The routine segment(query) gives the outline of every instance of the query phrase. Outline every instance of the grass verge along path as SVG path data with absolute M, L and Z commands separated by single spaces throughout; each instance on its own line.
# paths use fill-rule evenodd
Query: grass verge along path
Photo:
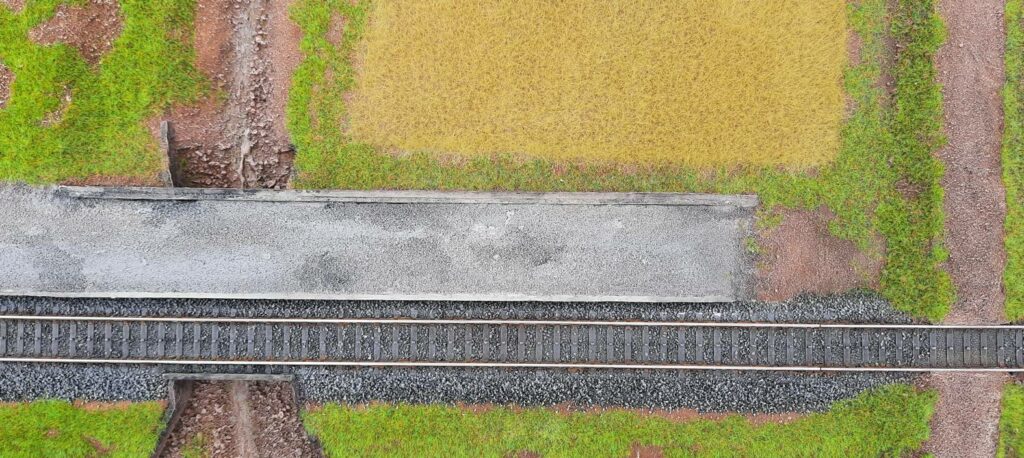
M 894 385 L 863 394 L 856 398 L 838 403 L 831 411 L 806 416 L 787 424 L 767 423 L 756 425 L 738 415 L 719 421 L 702 420 L 675 422 L 662 418 L 621 411 L 565 414 L 542 408 L 513 409 L 497 407 L 482 411 L 446 406 L 377 405 L 354 407 L 331 404 L 305 413 L 305 422 L 308 430 L 319 438 L 328 456 L 512 456 L 519 452 L 533 452 L 545 456 L 628 456 L 633 446 L 660 448 L 666 456 L 844 456 L 852 450 L 859 456 L 901 456 L 913 453 L 928 436 L 928 423 L 935 397 L 931 392 L 919 392 L 907 385 Z
M 148 402 L 105 405 L 101 403 L 95 405 L 77 406 L 64 401 L 49 400 L 24 403 L 0 404 L 0 456 L 9 457 L 57 456 L 66 457 L 106 456 L 115 457 L 129 457 L 148 456 L 155 448 L 160 431 L 164 406 L 157 402 Z
M 1005 224 L 1005 243 L 1007 254 L 1007 259 L 1004 277 L 1004 286 L 1006 297 L 1006 315 L 1011 320 L 1024 319 L 1024 5 L 1021 0 L 1007 0 L 1005 13 L 1007 40 L 1005 61 L 1006 85 L 1003 90 L 1004 110 L 1004 133 L 1002 151 L 1002 165 L 1003 181 L 1006 192 L 1007 212 Z

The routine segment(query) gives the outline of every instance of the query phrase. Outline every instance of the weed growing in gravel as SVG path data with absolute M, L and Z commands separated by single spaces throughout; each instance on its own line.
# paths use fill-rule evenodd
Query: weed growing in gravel
M 506 407 L 495 407 L 482 413 L 449 406 L 375 405 L 357 408 L 332 404 L 304 414 L 307 429 L 319 438 L 328 456 L 511 456 L 522 451 L 536 452 L 543 456 L 628 456 L 632 445 L 662 447 L 665 456 L 848 456 L 852 451 L 858 456 L 900 456 L 912 454 L 927 439 L 935 395 L 929 392 L 921 394 L 908 385 L 893 385 L 839 403 L 828 412 L 809 415 L 787 424 L 770 423 L 754 425 L 742 417 L 734 416 L 721 421 L 702 420 L 679 422 L 622 411 L 563 414 L 540 408 L 513 410 Z
M 1021 0 L 1007 0 L 1005 17 L 1007 37 L 1005 59 L 1006 85 L 1003 90 L 1004 110 L 1004 133 L 1002 151 L 1003 182 L 1006 190 L 1007 214 L 1005 224 L 1005 245 L 1007 253 L 1007 260 L 1004 278 L 1004 285 L 1006 296 L 1006 314 L 1012 320 L 1024 319 L 1024 103 L 1024 20 L 1024 13 Z
M 148 456 L 156 446 L 164 408 L 160 403 L 152 402 L 133 403 L 114 407 L 87 408 L 74 406 L 65 401 L 37 401 L 32 403 L 0 404 L 0 456 L 8 457 L 23 456 L 98 456 L 129 457 Z
M 86 178 L 92 176 L 124 177 L 142 181 L 153 181 L 162 168 L 162 160 L 143 121 L 174 101 L 185 102 L 194 100 L 204 89 L 201 76 L 195 68 L 191 37 L 195 0 L 119 0 L 124 29 L 97 68 L 90 68 L 76 50 L 66 45 L 40 46 L 29 40 L 28 31 L 52 17 L 58 5 L 72 2 L 68 0 L 29 0 L 19 14 L 0 4 L 0 58 L 15 74 L 11 98 L 4 109 L 0 109 L 0 179 L 41 183 Z M 60 120 L 54 124 L 43 121 L 61 107 L 65 94 L 70 94 L 70 102 Z
M 306 57 L 294 76 L 286 122 L 298 150 L 296 166 L 300 174 L 294 185 L 301 188 L 513 190 L 532 191 L 615 191 L 757 193 L 767 214 L 780 207 L 812 209 L 825 204 L 836 216 L 829 228 L 836 236 L 856 242 L 862 250 L 869 251 L 876 235 L 886 238 L 887 248 L 881 291 L 897 308 L 934 321 L 943 318 L 953 298 L 949 276 L 939 268 L 946 255 L 939 242 L 943 220 L 939 182 L 942 166 L 930 153 L 939 147 L 940 92 L 933 80 L 935 70 L 930 58 L 943 37 L 931 0 L 897 1 L 891 24 L 884 0 L 863 0 L 847 7 L 847 25 L 860 36 L 860 62 L 852 62 L 844 72 L 843 84 L 853 108 L 842 127 L 839 150 L 834 162 L 813 173 L 788 172 L 772 168 L 725 168 L 702 170 L 670 166 L 625 167 L 533 159 L 526 160 L 509 155 L 475 156 L 453 164 L 424 153 L 396 155 L 359 142 L 344 134 L 347 118 L 346 94 L 356 86 L 356 72 L 351 59 L 367 26 L 372 7 L 370 0 L 298 0 L 291 15 L 305 33 L 301 47 Z M 878 83 L 886 56 L 885 38 L 891 34 L 901 45 L 896 67 L 891 72 L 898 90 L 888 103 Z M 345 19 L 342 39 L 333 41 L 328 37 L 333 17 Z

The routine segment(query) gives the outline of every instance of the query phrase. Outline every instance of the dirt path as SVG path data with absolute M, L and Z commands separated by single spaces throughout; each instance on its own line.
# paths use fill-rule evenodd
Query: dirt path
M 164 117 L 175 125 L 170 165 L 175 186 L 199 187 L 285 188 L 289 180 L 294 151 L 286 132 L 284 113 L 290 76 L 301 57 L 298 45 L 302 34 L 287 16 L 286 2 L 262 0 L 200 0 L 197 5 L 196 40 L 198 67 L 213 83 L 219 92 L 193 106 L 176 107 Z M 150 121 L 150 128 L 155 133 L 160 119 Z
M 251 383 L 235 381 L 231 382 L 199 382 L 195 384 L 192 397 L 182 414 L 180 422 L 169 438 L 169 446 L 163 456 L 172 457 L 204 456 L 211 457 L 258 457 L 293 458 L 318 457 L 322 455 L 307 438 L 300 419 L 296 403 L 289 385 L 285 383 Z
M 1003 118 L 1000 91 L 1004 81 L 1003 61 L 1005 38 L 1003 18 L 1004 2 L 1000 0 L 944 0 L 940 6 L 949 30 L 948 42 L 937 54 L 937 64 L 940 71 L 939 80 L 944 88 L 945 129 L 949 142 L 938 154 L 946 165 L 946 173 L 942 184 L 945 191 L 946 245 L 950 252 L 948 269 L 955 284 L 958 299 L 947 319 L 948 323 L 967 324 L 1004 323 L 1002 281 L 1005 262 L 1005 250 L 1003 244 L 1003 226 L 1005 218 L 1005 193 L 1002 185 L 1000 153 Z
M 940 82 L 943 86 L 945 129 L 949 142 L 938 154 L 946 165 L 946 173 L 942 184 L 945 190 L 946 244 L 951 256 L 947 266 L 956 288 L 957 300 L 945 322 L 956 324 L 990 324 L 1004 322 L 1002 281 L 1005 253 L 1003 242 L 1003 224 L 1005 216 L 1005 196 L 1001 180 L 1000 151 L 1002 128 L 1002 112 L 1000 90 L 1004 81 L 1003 59 L 1005 36 L 1003 13 L 1005 5 L 1003 0 L 942 0 L 939 9 L 947 25 L 948 39 L 936 56 Z M 932 436 L 924 449 L 940 457 L 994 456 L 996 450 L 1000 400 L 1006 376 L 1001 374 L 931 374 L 930 383 L 938 392 L 940 397 L 932 422 Z
M 1003 386 L 1011 380 L 1005 373 L 933 373 L 928 376 L 927 385 L 938 391 L 939 397 L 931 423 L 931 436 L 924 446 L 924 450 L 939 458 L 950 457 L 964 458 L 973 457 L 995 457 L 998 440 L 998 424 Z

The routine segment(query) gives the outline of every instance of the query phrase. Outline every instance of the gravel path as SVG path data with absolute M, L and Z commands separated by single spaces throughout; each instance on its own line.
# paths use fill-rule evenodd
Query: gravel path
M 956 287 L 957 300 L 945 322 L 953 324 L 987 324 L 1004 322 L 1002 280 L 1005 255 L 1003 244 L 1003 223 L 1005 216 L 1005 196 L 1001 180 L 1000 151 L 1002 127 L 1001 88 L 1004 82 L 1003 56 L 1005 43 L 1004 0 L 942 0 L 939 9 L 947 25 L 948 39 L 936 56 L 940 82 L 943 86 L 945 129 L 949 142 L 938 154 L 947 166 L 942 185 L 945 190 L 946 244 L 951 254 L 947 266 Z M 940 398 L 932 422 L 932 437 L 923 449 L 939 457 L 994 456 L 1000 401 L 1005 375 L 932 374 L 931 385 L 938 390 Z

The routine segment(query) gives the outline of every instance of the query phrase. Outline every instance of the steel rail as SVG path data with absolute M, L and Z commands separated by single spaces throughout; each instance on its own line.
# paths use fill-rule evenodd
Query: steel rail
M 265 323 L 282 324 L 371 324 L 394 325 L 520 325 L 553 326 L 668 327 L 778 328 L 819 329 L 912 329 L 916 330 L 937 329 L 972 330 L 1024 330 L 1024 325 L 932 325 L 912 324 L 800 323 L 761 322 L 665 321 L 629 321 L 518 319 L 441 319 L 419 318 L 271 318 L 249 317 L 206 317 L 82 316 L 27 315 L 0 315 L 0 320 L 53 321 L 134 322 L 231 323 L 261 324 Z
M 506 363 L 464 362 L 421 362 L 399 361 L 390 362 L 372 361 L 260 361 L 238 360 L 233 361 L 136 359 L 127 360 L 113 359 L 19 358 L 1 357 L 0 362 L 17 363 L 119 364 L 154 365 L 244 366 L 272 366 L 405 367 L 486 368 L 540 368 L 563 369 L 608 369 L 631 370 L 705 370 L 805 372 L 992 372 L 1023 373 L 1024 368 L 932 368 L 924 367 L 916 368 L 858 367 L 799 366 L 694 365 L 672 364 L 614 364 L 556 363 Z

